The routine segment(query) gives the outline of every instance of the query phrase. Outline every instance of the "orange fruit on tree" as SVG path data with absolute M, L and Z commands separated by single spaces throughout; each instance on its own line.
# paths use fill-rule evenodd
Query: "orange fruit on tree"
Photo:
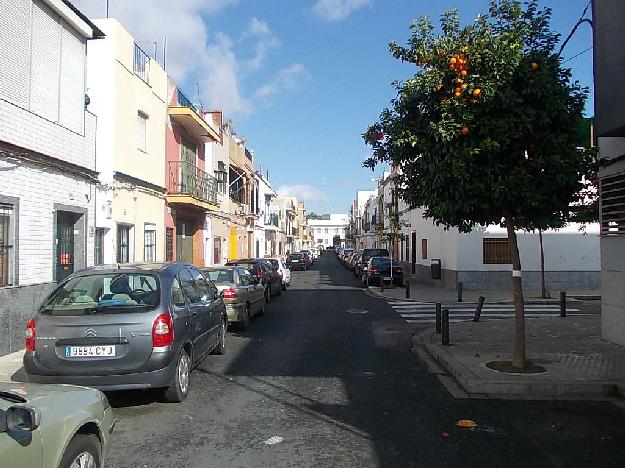
M 480 88 L 476 88 L 475 90 L 474 88 L 472 95 L 473 93 L 473 96 L 477 98 L 478 97 L 481 95 L 481 90 Z
M 462 69 L 464 70 L 460 70 L 462 71 L 460 72 L 462 76 L 466 76 L 468 72 L 467 71 L 466 69 Z
M 537 62 L 533 62 L 532 61 L 531 66 L 532 71 L 535 71 L 539 69 L 539 64 Z
M 457 99 L 458 98 L 460 97 L 462 93 L 460 92 L 455 92 L 454 95 Z
M 457 59 L 454 57 L 452 57 L 449 61 L 449 62 L 451 65 L 455 65 L 457 63 Z
M 467 87 L 468 85 L 465 83 L 464 82 L 461 86 L 461 89 L 464 91 Z
M 463 83 L 463 80 L 459 78 L 458 77 L 455 81 L 455 83 L 460 85 L 461 84 Z

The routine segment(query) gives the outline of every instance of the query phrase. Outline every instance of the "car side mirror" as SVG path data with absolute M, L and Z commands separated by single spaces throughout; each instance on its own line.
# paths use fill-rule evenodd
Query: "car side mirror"
M 7 408 L 5 414 L 5 426 L 7 432 L 31 432 L 37 429 L 40 424 L 40 412 L 37 410 L 28 406 L 18 405 Z

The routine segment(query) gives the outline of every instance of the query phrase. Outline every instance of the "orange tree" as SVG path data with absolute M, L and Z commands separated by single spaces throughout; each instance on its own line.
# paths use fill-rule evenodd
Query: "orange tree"
M 582 178 L 595 172 L 592 153 L 575 147 L 576 133 L 583 112 L 587 91 L 571 80 L 570 70 L 564 68 L 555 49 L 559 36 L 549 29 L 551 10 L 539 8 L 534 0 L 524 4 L 514 0 L 491 0 L 488 15 L 481 15 L 470 25 L 463 26 L 455 9 L 442 14 L 439 33 L 426 17 L 412 23 L 410 39 L 406 48 L 391 42 L 390 49 L 395 58 L 417 65 L 414 75 L 404 82 L 394 82 L 398 95 L 362 136 L 372 148 L 372 156 L 363 165 L 373 168 L 377 163 L 389 163 L 399 168 L 398 183 L 401 197 L 412 207 L 422 207 L 426 216 L 441 224 L 467 232 L 477 225 L 500 224 L 507 229 L 512 265 L 512 285 L 515 303 L 515 331 L 513 367 L 525 368 L 524 303 L 521 276 L 521 263 L 515 230 L 534 230 L 560 226 L 571 217 L 569 206 L 583 188 Z

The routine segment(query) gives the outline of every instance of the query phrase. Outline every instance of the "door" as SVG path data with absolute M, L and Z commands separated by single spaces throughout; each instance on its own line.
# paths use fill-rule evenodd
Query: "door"
M 63 280 L 74 271 L 74 230 L 75 216 L 73 213 L 58 211 L 56 221 L 56 240 L 55 238 L 56 250 L 55 262 L 56 264 L 55 279 L 59 282 Z
M 213 249 L 213 263 L 214 265 L 218 265 L 222 263 L 221 256 L 221 238 L 217 236 L 214 240 Z
M 13 461 L 20 466 L 27 467 L 39 467 L 43 466 L 42 444 L 40 428 L 34 431 L 21 433 L 15 432 L 0 432 L 0 452 L 4 460 Z M 5 409 L 0 407 L 0 418 L 5 418 Z M 0 404 L 4 407 L 7 402 L 3 401 Z M 6 404 L 7 409 L 11 405 Z
M 197 170 L 196 163 L 196 146 L 186 139 L 182 138 L 181 151 L 181 167 L 180 171 L 181 183 L 181 193 L 192 195 L 196 195 L 196 174 Z
M 199 305 L 201 312 L 208 328 L 207 333 L 207 347 L 206 351 L 210 351 L 219 343 L 221 326 L 222 322 L 222 314 L 221 301 L 217 300 L 215 294 L 217 288 L 205 278 L 203 274 L 197 268 L 189 268 L 200 296 Z
M 417 238 L 416 232 L 412 232 L 411 239 L 411 245 L 412 249 L 411 251 L 411 255 L 412 275 L 416 274 L 417 248 L 416 250 Z
M 193 344 L 193 359 L 194 363 L 200 359 L 207 353 L 209 345 L 209 339 L 211 328 L 210 313 L 203 300 L 203 292 L 200 290 L 201 286 L 195 280 L 194 275 L 190 270 L 185 268 L 179 272 L 178 278 L 182 289 L 188 301 L 188 308 L 190 315 L 190 337 Z
M 193 263 L 193 222 L 186 220 L 177 220 L 176 225 L 176 260 L 182 262 Z

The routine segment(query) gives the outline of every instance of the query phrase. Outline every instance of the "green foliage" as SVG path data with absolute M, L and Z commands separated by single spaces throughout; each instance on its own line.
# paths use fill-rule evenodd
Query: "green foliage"
M 412 207 L 423 207 L 426 215 L 436 222 L 468 231 L 476 224 L 502 223 L 504 216 L 516 227 L 531 230 L 562 226 L 571 217 L 569 205 L 585 187 L 580 181 L 596 171 L 594 152 L 576 147 L 576 133 L 582 117 L 587 91 L 571 80 L 571 71 L 563 67 L 555 49 L 559 36 L 549 30 L 550 10 L 538 8 L 534 0 L 523 6 L 517 0 L 492 0 L 488 15 L 479 16 L 473 24 L 462 27 L 456 10 L 447 11 L 441 17 L 441 35 L 426 17 L 411 24 L 411 37 L 406 48 L 391 42 L 390 51 L 397 59 L 415 64 L 417 68 L 410 80 L 395 83 L 397 96 L 362 137 L 373 149 L 373 156 L 363 164 L 372 168 L 379 163 L 389 163 L 400 169 L 397 177 L 400 196 Z

